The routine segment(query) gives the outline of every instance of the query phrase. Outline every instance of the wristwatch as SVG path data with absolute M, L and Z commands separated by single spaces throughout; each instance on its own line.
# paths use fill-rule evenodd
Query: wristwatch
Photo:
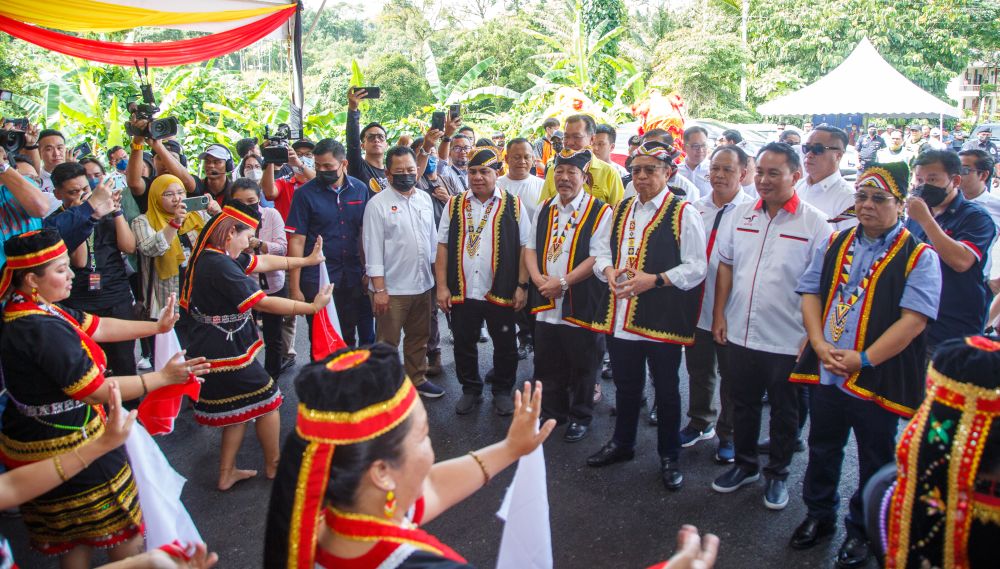
M 567 291 L 569 287 L 569 285 L 565 278 L 566 277 L 561 277 L 560 276 L 559 281 L 562 291 Z
M 529 286 L 530 285 L 526 282 L 519 282 L 518 285 L 519 288 L 523 290 L 528 290 Z
M 656 274 L 655 285 L 658 288 L 664 287 L 666 283 L 662 275 L 663 274 Z

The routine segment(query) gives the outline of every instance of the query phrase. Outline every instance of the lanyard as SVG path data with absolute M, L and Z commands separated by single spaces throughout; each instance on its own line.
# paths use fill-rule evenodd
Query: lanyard
M 578 217 L 581 208 L 586 199 L 581 199 L 565 224 L 560 231 L 558 223 L 558 206 L 552 206 L 552 225 L 554 229 L 552 237 L 552 241 L 548 253 L 548 260 L 555 263 L 561 255 L 563 250 L 563 245 L 567 236 L 570 231 L 574 230 L 580 221 Z
M 707 245 L 706 256 L 709 261 L 715 244 L 718 229 L 721 223 L 722 218 L 726 210 L 730 204 L 727 204 L 721 207 L 716 214 Z
M 465 208 L 466 226 L 469 233 L 469 237 L 467 245 L 467 252 L 470 257 L 474 257 L 478 251 L 481 240 L 481 235 L 484 230 L 485 226 L 497 197 L 493 196 L 487 204 L 478 225 L 475 229 L 471 229 L 472 223 L 472 205 L 470 200 L 466 200 Z
M 855 288 L 848 294 L 846 288 L 849 280 L 858 237 L 856 233 L 850 237 L 851 241 L 842 261 L 837 284 L 839 300 L 835 307 L 834 317 L 832 325 L 831 336 L 834 341 L 839 341 L 845 329 L 848 315 L 853 307 L 860 299 L 869 286 L 872 276 L 879 268 L 885 260 L 889 250 L 893 248 L 893 243 L 889 243 L 880 255 L 871 265 L 864 277 Z

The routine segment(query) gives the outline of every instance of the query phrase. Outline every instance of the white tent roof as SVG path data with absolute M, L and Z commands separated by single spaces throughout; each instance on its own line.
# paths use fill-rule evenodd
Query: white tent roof
M 821 79 L 793 93 L 779 97 L 759 106 L 757 111 L 763 115 L 786 116 L 824 114 L 863 114 L 871 117 L 912 118 L 947 116 L 959 118 L 957 109 L 920 88 L 900 73 L 883 59 L 868 39 L 864 38 L 841 64 Z

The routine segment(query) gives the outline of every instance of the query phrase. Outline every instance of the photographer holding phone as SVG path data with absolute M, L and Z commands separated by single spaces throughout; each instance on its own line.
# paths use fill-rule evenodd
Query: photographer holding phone
M 373 193 L 377 193 L 389 187 L 384 162 L 384 155 L 388 148 L 387 133 L 384 127 L 376 122 L 371 122 L 359 131 L 360 125 L 360 100 L 368 98 L 379 98 L 369 93 L 365 88 L 351 87 L 348 91 L 348 112 L 346 130 L 346 141 L 348 168 L 348 175 L 362 181 Z
M 127 223 L 121 207 L 122 191 L 112 192 L 113 210 L 97 219 L 85 241 L 70 252 L 73 277 L 71 297 L 65 301 L 65 305 L 102 317 L 110 317 L 126 320 L 131 320 L 133 299 L 122 253 L 131 254 L 136 250 L 135 237 Z M 83 204 L 98 187 L 110 191 L 111 178 L 89 178 L 85 164 L 67 163 L 57 167 L 53 172 L 55 194 L 63 203 L 51 216 L 71 216 L 70 210 Z M 106 355 L 108 368 L 115 375 L 134 375 L 136 371 L 134 354 L 134 340 L 100 344 Z
M 146 310 L 155 315 L 171 295 L 179 292 L 182 270 L 186 268 L 191 251 L 208 216 L 205 211 L 188 213 L 184 201 L 186 194 L 181 178 L 168 174 L 157 177 L 151 184 L 148 196 L 149 211 L 135 219 L 131 224 L 141 256 L 142 289 L 145 293 Z M 208 205 L 218 207 L 211 199 Z

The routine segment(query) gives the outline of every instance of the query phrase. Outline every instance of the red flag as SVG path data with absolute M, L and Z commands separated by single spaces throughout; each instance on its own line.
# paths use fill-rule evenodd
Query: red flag
M 340 322 L 332 299 L 325 307 L 313 316 L 312 333 L 312 354 L 313 360 L 319 361 L 332 353 L 347 346 L 342 337 Z M 325 263 L 320 263 L 319 268 L 319 290 L 324 289 L 330 282 L 329 276 Z
M 172 433 L 174 426 L 174 422 L 180 411 L 182 400 L 185 395 L 195 401 L 199 398 L 201 384 L 191 375 L 186 383 L 166 386 L 149 393 L 140 404 L 138 410 L 138 418 L 150 435 L 167 434 Z M 181 349 L 175 332 L 172 330 L 166 333 L 156 335 L 154 342 L 154 359 L 158 371 Z

